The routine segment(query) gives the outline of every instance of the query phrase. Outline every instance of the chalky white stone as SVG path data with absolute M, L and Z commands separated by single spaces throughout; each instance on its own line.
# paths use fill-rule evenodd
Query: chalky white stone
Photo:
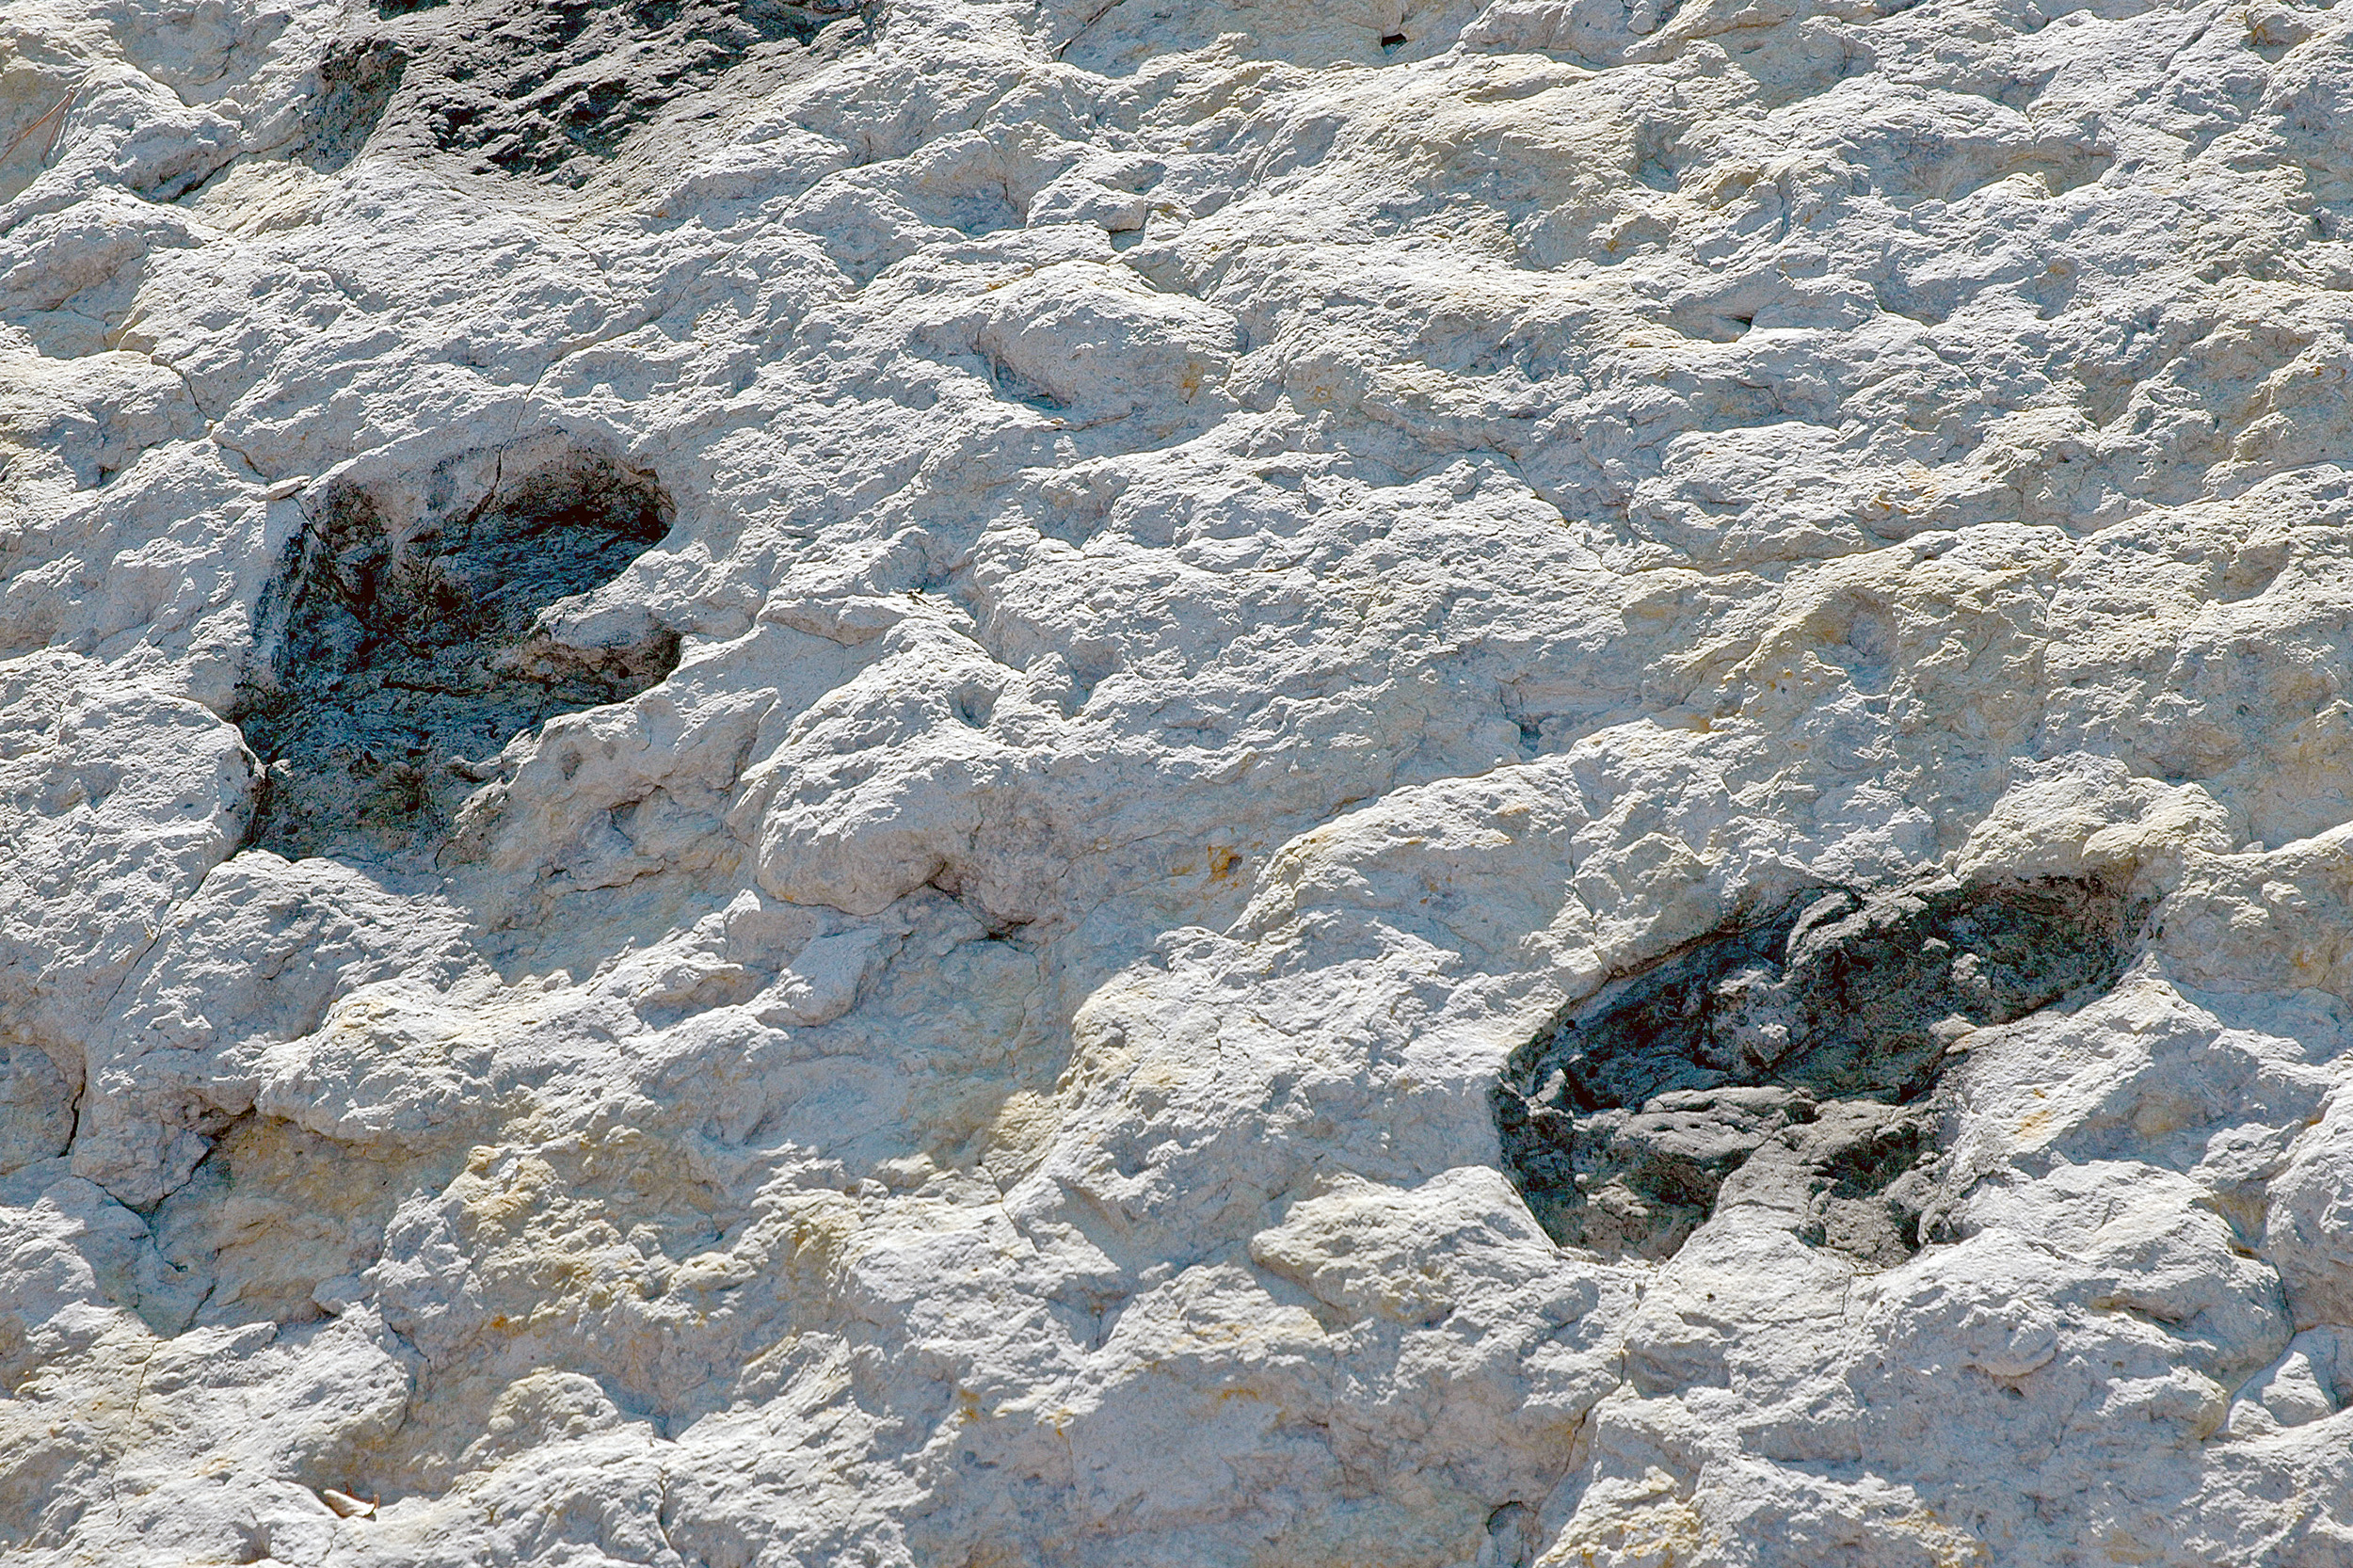
M 2258 0 L 8 0 L 0 29 L 0 1546 L 9 1562 L 1566 1568 L 1572 1564 L 2345 1564 L 2353 1541 L 2353 8 Z M 1614 980 L 1808 888 L 1907 886 L 2096 885 L 2132 910 L 2120 973 L 2007 1022 L 1952 1017 L 1903 1244 L 1823 1245 L 1799 1190 L 1745 1166 L 1660 1256 L 1556 1245 L 1507 1168 L 1493 1092 L 1513 1054 Z

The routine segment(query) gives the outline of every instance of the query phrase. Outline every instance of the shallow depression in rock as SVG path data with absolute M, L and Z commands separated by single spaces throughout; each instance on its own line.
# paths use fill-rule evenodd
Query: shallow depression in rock
M 1747 918 L 1611 985 L 1561 1017 L 1513 1055 L 1491 1096 L 1507 1172 L 1555 1240 L 1613 1256 L 1668 1256 L 1712 1213 L 1730 1182 L 1802 1211 L 1803 1239 L 1883 1267 L 1918 1250 L 1918 1221 L 1937 1147 L 1927 1097 L 1961 1036 L 2112 985 L 2126 957 L 2132 914 L 2121 896 L 2094 881 L 2058 880 L 1981 887 L 1944 879 L 1880 891 L 1815 890 Z
M 661 680 L 677 665 L 678 638 L 659 630 L 626 647 L 584 649 L 553 641 L 537 624 L 541 610 L 609 583 L 668 531 L 672 503 L 652 478 L 591 452 L 566 448 L 518 475 L 498 460 L 480 497 L 464 505 L 463 460 L 444 465 L 421 490 L 429 499 L 419 508 L 356 485 L 331 488 L 320 502 L 281 589 L 284 622 L 272 657 L 244 690 L 238 721 L 266 771 L 248 844 L 286 855 L 383 855 L 433 844 L 505 742 L 558 714 L 626 699 Z M 405 527 L 394 517 L 407 508 L 422 514 Z
M 566 0 L 379 0 L 329 44 L 319 65 L 317 89 L 305 107 L 298 156 L 324 171 L 344 168 L 367 145 L 414 154 L 427 147 L 476 160 L 478 168 L 580 185 L 680 100 L 742 67 L 759 76 L 771 67 L 792 68 L 829 26 L 856 27 L 856 0 L 637 0 L 592 7 Z

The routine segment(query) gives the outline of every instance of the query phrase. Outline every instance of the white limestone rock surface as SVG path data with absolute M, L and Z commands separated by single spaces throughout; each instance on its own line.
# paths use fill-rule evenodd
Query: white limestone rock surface
M 2277 0 L 10 0 L 0 37 L 0 1560 L 28 1563 L 1225 1565 L 2345 1564 L 2353 1541 L 2353 8 Z M 1650 1085 L 1579 1109 L 1583 1186 L 1546 1188 L 1497 1089 L 1530 1048 L 1788 900 L 2091 891 L 2123 934 L 2100 979 L 2024 1010 L 1924 1018 L 1925 1078 L 1872 1097 L 1798 1072 L 1775 951 L 1721 981 L 1731 1090 Z M 1834 936 L 1927 998 L 1989 985 L 1964 931 L 1888 946 L 1869 904 Z M 1606 1208 L 1619 1241 L 1562 1244 L 1546 1226 Z M 1598 1180 L 1601 1128 L 1634 1174 Z

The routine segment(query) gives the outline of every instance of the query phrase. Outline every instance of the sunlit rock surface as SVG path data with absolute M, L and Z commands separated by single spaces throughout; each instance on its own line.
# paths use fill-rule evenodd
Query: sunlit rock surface
M 2353 12 L 2272 0 L 8 0 L 0 40 L 0 1556 L 29 1563 L 1305 1568 L 2353 1562 Z

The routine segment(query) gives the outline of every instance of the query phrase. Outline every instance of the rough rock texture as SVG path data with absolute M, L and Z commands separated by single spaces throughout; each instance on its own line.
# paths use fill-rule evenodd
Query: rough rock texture
M 0 1555 L 29 1563 L 934 1565 L 2345 1564 L 2353 1537 L 2353 7 L 2183 0 L 8 0 L 0 30 Z

